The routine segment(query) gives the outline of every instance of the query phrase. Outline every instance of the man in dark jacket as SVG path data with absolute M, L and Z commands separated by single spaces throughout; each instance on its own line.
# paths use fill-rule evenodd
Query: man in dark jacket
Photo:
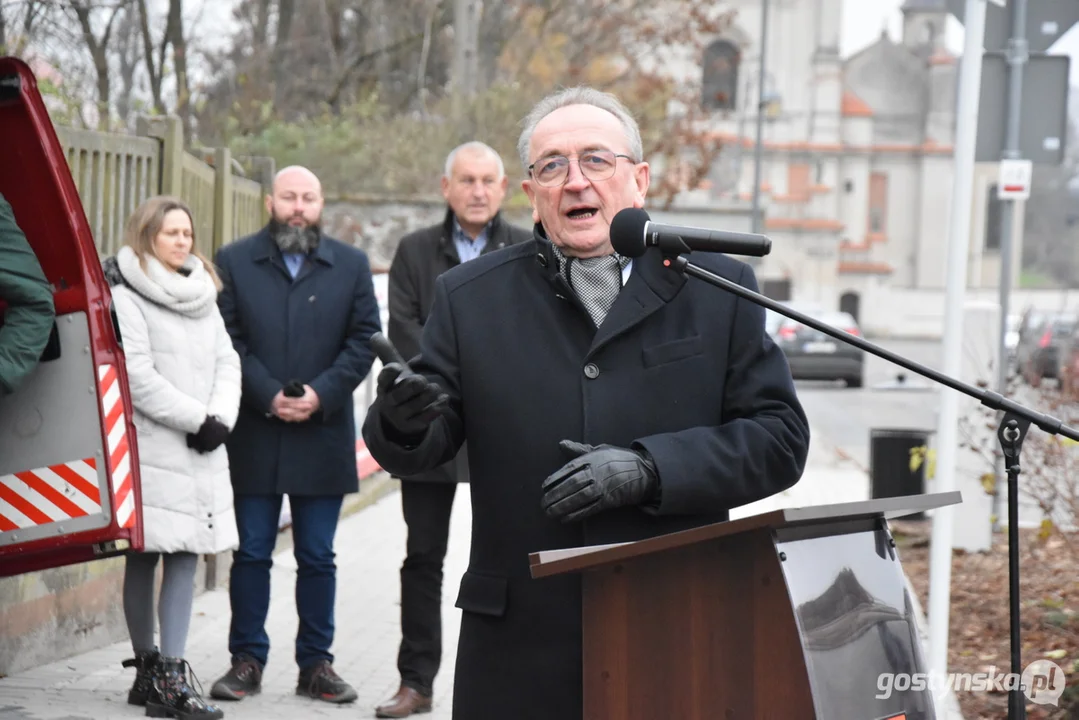
M 390 472 L 407 475 L 429 470 L 451 459 L 467 439 L 473 516 L 470 560 L 456 603 L 463 610 L 454 688 L 454 720 L 579 720 L 582 716 L 581 581 L 577 574 L 531 579 L 529 552 L 638 540 L 728 519 L 728 510 L 771 495 L 796 483 L 805 467 L 810 431 L 783 354 L 764 331 L 764 308 L 667 268 L 657 247 L 630 261 L 614 253 L 609 236 L 611 219 L 625 207 L 643 207 L 650 179 L 637 123 L 615 97 L 589 88 L 573 88 L 543 99 L 525 120 L 519 148 L 535 222 L 533 240 L 452 269 L 437 279 L 433 306 L 412 368 L 390 362 L 379 375 L 379 393 L 362 429 L 372 455 Z M 752 290 L 758 288 L 751 266 L 731 258 L 705 255 L 697 263 Z
M 0 323 L 0 396 L 13 393 L 29 373 L 36 367 L 47 344 L 55 318 L 55 308 L 51 289 L 37 258 L 22 230 L 18 227 L 11 205 L 0 194 L 0 298 L 7 306 Z
M 508 183 L 501 158 L 491 147 L 479 142 L 469 142 L 450 152 L 440 186 L 448 206 L 444 222 L 414 232 L 401 238 L 389 274 L 389 339 L 406 359 L 419 354 L 421 333 L 431 310 L 436 278 L 451 268 L 495 250 L 529 240 L 532 234 L 501 219 L 500 208 Z M 467 481 L 467 452 L 463 450 L 453 460 L 430 471 L 402 478 L 401 491 L 403 514 L 408 530 L 406 557 L 401 569 L 401 641 L 397 663 L 402 682 L 396 694 L 376 709 L 377 718 L 400 718 L 430 710 L 434 679 L 441 661 L 441 592 L 451 513 L 457 482 Z
M 358 694 L 332 668 L 336 571 L 333 542 L 344 494 L 358 491 L 353 393 L 374 363 L 369 337 L 382 328 L 368 259 L 362 251 L 321 234 L 319 224 L 323 202 L 319 180 L 306 168 L 290 167 L 279 171 L 266 202 L 272 219 L 264 230 L 222 248 L 215 259 L 223 284 L 218 306 L 242 363 L 241 414 L 227 443 L 239 539 L 230 573 L 231 624 L 229 642 L 233 668 L 213 685 L 211 696 L 236 701 L 259 691 L 270 647 L 265 625 L 270 593 L 270 572 L 283 495 L 289 496 L 297 571 L 296 601 L 299 623 L 294 654 L 300 673 L 296 693 L 335 703 L 354 701 Z

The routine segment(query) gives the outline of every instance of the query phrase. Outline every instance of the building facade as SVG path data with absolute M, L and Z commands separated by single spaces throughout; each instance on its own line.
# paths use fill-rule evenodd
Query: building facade
M 876 41 L 843 59 L 838 51 L 843 0 L 769 0 L 769 22 L 763 96 L 760 88 L 760 0 L 727 0 L 723 7 L 736 11 L 731 27 L 709 41 L 701 59 L 702 103 L 711 113 L 713 125 L 726 147 L 709 181 L 680 200 L 683 206 L 725 208 L 751 202 L 754 177 L 755 126 L 759 107 L 764 114 L 760 198 L 763 231 L 773 239 L 772 252 L 756 267 L 763 286 L 772 297 L 812 303 L 827 309 L 858 309 L 859 301 L 885 287 L 938 290 L 944 287 L 952 196 L 958 61 L 944 46 L 948 16 L 943 0 L 905 0 L 901 40 L 893 42 L 884 30 Z M 995 246 L 989 199 L 995 191 L 996 165 L 976 168 L 972 214 L 968 285 L 974 289 L 999 285 L 999 245 Z M 1014 242 L 1015 259 L 1021 257 L 1021 242 Z M 1023 207 L 1016 214 L 1020 239 Z

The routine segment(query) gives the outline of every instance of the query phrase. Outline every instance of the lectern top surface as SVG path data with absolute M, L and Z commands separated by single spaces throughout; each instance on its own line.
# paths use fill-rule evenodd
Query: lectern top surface
M 961 502 L 961 492 L 952 492 L 916 495 L 856 502 L 779 509 L 726 522 L 715 523 L 634 542 L 543 551 L 530 554 L 531 575 L 535 578 L 588 569 L 614 562 L 763 528 L 774 529 L 827 522 L 860 520 L 871 517 L 892 519 Z

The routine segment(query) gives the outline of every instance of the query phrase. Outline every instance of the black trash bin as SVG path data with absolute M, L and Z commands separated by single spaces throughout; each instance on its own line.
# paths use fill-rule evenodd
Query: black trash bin
M 883 429 L 871 429 L 869 462 L 870 466 L 871 498 L 878 499 L 921 494 L 925 492 L 927 457 L 923 456 L 923 461 L 916 471 L 911 471 L 911 450 L 920 447 L 928 448 L 931 431 L 916 429 L 903 429 L 885 428 Z M 905 519 L 924 519 L 924 512 L 905 516 Z

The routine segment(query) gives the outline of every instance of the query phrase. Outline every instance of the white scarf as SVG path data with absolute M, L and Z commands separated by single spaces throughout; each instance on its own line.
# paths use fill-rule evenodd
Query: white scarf
M 145 255 L 145 272 L 134 250 L 128 246 L 123 246 L 116 255 L 120 272 L 133 290 L 148 300 L 178 313 L 192 317 L 203 317 L 210 313 L 217 299 L 217 291 L 212 278 L 198 257 L 190 254 L 181 269 L 187 273 L 171 271 L 152 255 Z

